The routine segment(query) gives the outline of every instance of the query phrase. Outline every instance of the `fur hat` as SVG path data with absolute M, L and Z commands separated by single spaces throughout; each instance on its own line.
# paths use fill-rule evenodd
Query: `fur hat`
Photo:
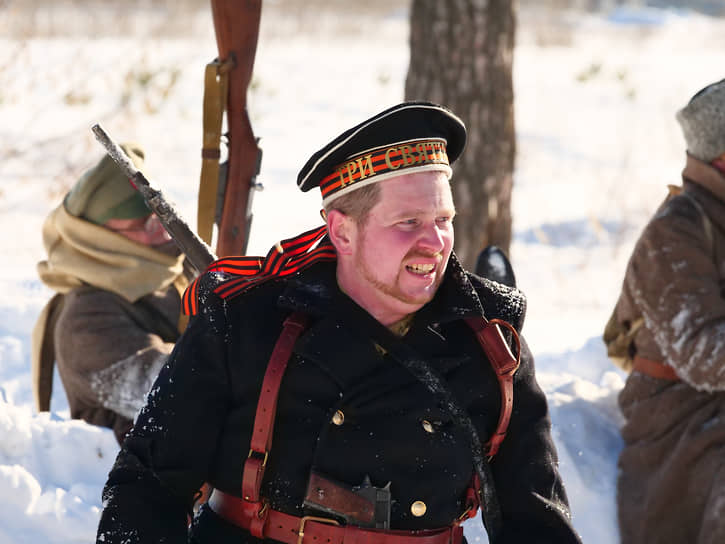
M 392 107 L 342 133 L 312 156 L 299 173 L 297 182 L 302 192 L 320 186 L 324 205 L 344 194 L 367 185 L 393 177 L 418 171 L 435 170 L 445 172 L 450 179 L 452 173 L 450 166 L 462 152 L 466 141 L 466 129 L 462 121 L 449 110 L 439 105 L 427 102 L 405 102 Z
M 688 151 L 694 157 L 708 163 L 725 152 L 725 79 L 707 86 L 696 93 L 685 107 L 677 112 L 676 117 L 682 128 Z
M 70 214 L 102 226 L 108 219 L 131 219 L 148 216 L 151 212 L 140 193 L 133 186 L 110 156 L 105 156 L 93 167 L 83 174 L 66 196 L 64 203 L 66 209 Z M 120 146 L 129 157 L 137 168 L 141 169 L 144 161 L 144 150 L 136 143 L 125 143 Z

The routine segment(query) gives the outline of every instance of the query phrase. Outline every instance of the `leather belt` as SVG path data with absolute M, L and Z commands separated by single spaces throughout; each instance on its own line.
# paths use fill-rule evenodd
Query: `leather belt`
M 633 359 L 633 369 L 639 372 L 654 378 L 671 381 L 680 381 L 680 379 L 672 367 L 663 363 L 635 355 Z
M 264 519 L 263 538 L 267 538 L 288 544 L 318 543 L 335 544 L 458 544 L 462 542 L 463 530 L 460 525 L 454 525 L 440 529 L 415 531 L 404 531 L 367 529 L 351 526 L 341 526 L 336 520 L 312 516 L 298 517 L 274 510 L 265 507 L 261 513 Z M 257 514 L 248 508 L 244 499 L 214 489 L 207 504 L 218 515 L 227 521 L 248 531 Z

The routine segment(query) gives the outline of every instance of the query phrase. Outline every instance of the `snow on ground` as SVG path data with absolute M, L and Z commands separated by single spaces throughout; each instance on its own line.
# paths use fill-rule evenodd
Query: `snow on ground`
M 665 194 L 665 184 L 678 182 L 684 156 L 683 141 L 673 115 L 699 87 L 724 76 L 717 69 L 725 39 L 725 21 L 679 11 L 614 12 L 610 15 L 544 14 L 529 8 L 521 11 L 514 69 L 518 152 L 513 205 L 515 234 L 511 254 L 518 281 L 530 300 L 524 333 L 536 356 L 539 382 L 547 393 L 562 472 L 572 506 L 574 524 L 588 544 L 617 543 L 615 498 L 616 459 L 621 446 L 616 396 L 624 375 L 608 361 L 599 336 L 615 300 L 627 258 L 640 228 Z M 43 220 L 82 171 L 103 154 L 89 129 L 97 121 L 118 141 L 134 139 L 146 146 L 151 176 L 187 218 L 193 219 L 198 182 L 203 68 L 216 54 L 210 14 L 205 11 L 174 19 L 173 33 L 152 26 L 164 17 L 156 12 L 137 22 L 131 15 L 119 20 L 119 35 L 84 34 L 82 25 L 94 20 L 106 22 L 115 15 L 99 2 L 92 17 L 58 9 L 36 12 L 34 24 L 45 32 L 12 33 L 13 3 L 0 30 L 0 219 L 2 268 L 0 272 L 0 519 L 0 544 L 93 542 L 101 503 L 101 489 L 118 448 L 110 431 L 68 419 L 68 407 L 57 376 L 51 414 L 34 414 L 30 386 L 30 330 L 50 292 L 38 282 L 34 266 L 44 256 L 39 232 Z M 318 224 L 319 195 L 298 193 L 292 180 L 307 157 L 336 133 L 402 99 L 408 59 L 407 1 L 377 2 L 374 14 L 307 11 L 294 2 L 265 2 L 249 110 L 264 153 L 260 180 L 266 189 L 256 194 L 249 253 L 263 253 L 277 240 Z M 477 519 L 465 525 L 469 541 L 486 542 Z M 74 29 L 70 36 L 57 31 L 65 20 Z

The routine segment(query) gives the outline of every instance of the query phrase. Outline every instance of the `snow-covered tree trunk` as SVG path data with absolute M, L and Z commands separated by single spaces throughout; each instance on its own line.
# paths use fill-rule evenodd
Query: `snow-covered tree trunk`
M 453 191 L 457 209 L 455 251 L 467 269 L 473 269 L 479 251 L 488 244 L 495 244 L 508 253 L 511 240 L 511 198 L 515 152 L 512 68 L 515 32 L 515 9 L 512 0 L 413 0 L 410 9 L 410 63 L 405 86 L 406 100 L 431 100 L 451 108 L 467 124 L 468 140 L 465 152 L 454 167 Z

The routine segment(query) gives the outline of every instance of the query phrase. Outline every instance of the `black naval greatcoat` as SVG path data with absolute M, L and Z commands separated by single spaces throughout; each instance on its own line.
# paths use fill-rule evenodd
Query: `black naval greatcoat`
M 436 297 L 416 313 L 408 333 L 399 339 L 338 289 L 334 263 L 318 263 L 291 278 L 271 280 L 225 301 L 207 289 L 200 297 L 201 310 L 184 333 L 154 385 L 111 470 L 104 491 L 104 506 L 98 531 L 98 544 L 184 542 L 224 544 L 261 542 L 202 505 L 187 533 L 187 519 L 195 492 L 205 482 L 229 494 L 241 496 L 242 467 L 250 448 L 251 431 L 265 369 L 285 318 L 296 310 L 306 313 L 311 321 L 296 343 L 280 388 L 272 445 L 261 490 L 273 509 L 299 516 L 309 514 L 301 507 L 311 470 L 353 487 L 368 478 L 375 487 L 391 486 L 390 528 L 411 530 L 449 526 L 464 512 L 466 492 L 474 474 L 473 453 L 463 429 L 455 422 L 448 407 L 381 345 L 402 342 L 444 377 L 451 392 L 469 414 L 482 441 L 488 439 L 496 427 L 500 409 L 500 394 L 497 380 L 473 333 L 461 319 L 471 316 L 506 319 L 520 331 L 524 319 L 525 299 L 518 291 L 465 272 L 453 255 Z M 502 513 L 503 531 L 497 543 L 579 543 L 571 524 L 566 496 L 558 470 L 545 396 L 535 381 L 533 356 L 522 340 L 521 364 L 514 379 L 514 406 L 507 436 L 490 466 Z M 414 517 L 410 506 L 417 501 L 425 503 L 425 514 Z

